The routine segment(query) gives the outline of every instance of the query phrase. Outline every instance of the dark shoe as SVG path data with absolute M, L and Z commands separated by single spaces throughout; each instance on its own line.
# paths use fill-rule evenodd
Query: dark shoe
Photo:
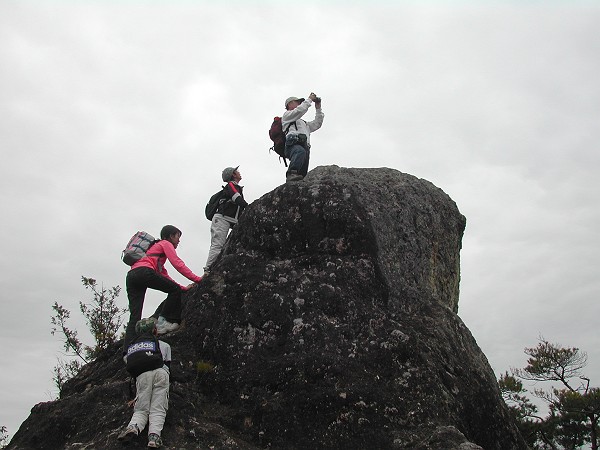
M 299 181 L 303 180 L 304 177 L 302 175 L 295 173 L 294 173 L 291 172 L 286 175 L 286 182 L 290 182 Z

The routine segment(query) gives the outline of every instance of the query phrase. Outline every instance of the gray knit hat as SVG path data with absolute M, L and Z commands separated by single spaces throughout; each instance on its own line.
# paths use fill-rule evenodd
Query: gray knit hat
M 222 175 L 222 180 L 225 182 L 227 182 L 231 180 L 234 172 L 240 167 L 238 166 L 236 167 L 228 167 L 223 170 Z
M 156 323 L 154 319 L 152 318 L 145 318 L 138 321 L 135 326 L 135 331 L 137 334 L 148 333 L 153 333 L 155 326 L 156 328 Z

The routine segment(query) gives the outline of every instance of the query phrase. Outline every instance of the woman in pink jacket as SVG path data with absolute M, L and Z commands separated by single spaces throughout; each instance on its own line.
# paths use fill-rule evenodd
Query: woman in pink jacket
M 129 343 L 135 336 L 135 325 L 141 318 L 145 294 L 148 288 L 158 290 L 169 294 L 151 317 L 156 318 L 158 334 L 164 334 L 178 329 L 181 318 L 182 306 L 181 302 L 182 292 L 189 289 L 196 283 L 200 282 L 202 278 L 192 272 L 178 256 L 175 250 L 178 246 L 182 232 L 173 225 L 167 225 L 162 228 L 160 235 L 161 239 L 151 246 L 143 257 L 133 265 L 126 278 L 126 288 L 129 301 L 130 318 L 126 328 L 124 343 L 124 351 Z M 174 281 L 168 274 L 164 265 L 167 260 L 180 273 L 194 283 L 187 286 L 183 286 Z

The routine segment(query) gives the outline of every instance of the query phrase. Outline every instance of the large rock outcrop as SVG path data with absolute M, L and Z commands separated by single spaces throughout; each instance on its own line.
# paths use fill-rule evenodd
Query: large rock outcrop
M 459 256 L 465 221 L 452 200 L 429 182 L 389 169 L 346 169 L 334 166 L 314 168 L 304 181 L 282 185 L 251 204 L 232 234 L 214 270 L 186 298 L 185 323 L 181 330 L 165 337 L 174 349 L 170 408 L 163 435 L 168 448 L 254 449 L 259 448 L 300 449 L 527 449 L 501 400 L 493 371 L 467 328 L 458 316 Z M 126 406 L 128 382 L 116 345 L 69 382 L 60 400 L 36 405 L 11 442 L 9 448 L 119 448 L 115 436 L 132 414 Z

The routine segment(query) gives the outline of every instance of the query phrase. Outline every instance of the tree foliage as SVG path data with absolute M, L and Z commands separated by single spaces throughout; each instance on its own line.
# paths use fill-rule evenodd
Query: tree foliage
M 127 310 L 122 310 L 117 307 L 115 300 L 120 292 L 120 287 L 116 286 L 106 290 L 103 286 L 99 289 L 95 279 L 82 277 L 82 281 L 85 288 L 91 290 L 93 294 L 93 300 L 91 304 L 85 304 L 80 301 L 80 309 L 87 322 L 88 328 L 94 339 L 95 345 L 91 350 L 89 354 L 92 358 L 96 357 L 99 352 L 107 348 L 117 340 L 117 333 L 122 323 L 122 316 Z
M 8 431 L 6 427 L 4 426 L 0 426 L 0 448 L 5 448 L 8 444 Z
M 524 437 L 532 449 L 573 450 L 589 444 L 592 450 L 598 450 L 598 422 L 600 418 L 600 389 L 591 387 L 589 378 L 585 377 L 582 372 L 587 363 L 587 354 L 576 348 L 565 348 L 558 344 L 553 344 L 542 338 L 536 347 L 525 348 L 525 353 L 529 356 L 525 369 L 511 369 L 512 374 L 506 372 L 499 379 L 500 390 Z M 544 417 L 540 416 L 537 408 L 527 396 L 521 379 L 548 385 L 534 389 L 533 395 L 543 400 L 548 405 L 548 414 Z
M 60 393 L 65 382 L 77 374 L 83 365 L 95 358 L 100 352 L 106 349 L 118 339 L 117 333 L 123 322 L 122 317 L 128 309 L 120 309 L 116 303 L 116 299 L 119 295 L 121 288 L 117 286 L 107 289 L 103 286 L 99 287 L 95 279 L 82 276 L 82 282 L 86 290 L 89 289 L 92 293 L 92 299 L 90 303 L 79 302 L 80 310 L 86 321 L 87 327 L 93 338 L 94 343 L 90 345 L 85 344 L 79 337 L 77 330 L 70 328 L 67 323 L 71 315 L 70 311 L 56 302 L 51 306 L 55 314 L 51 317 L 52 335 L 61 335 L 63 342 L 63 346 L 67 360 L 59 359 L 53 371 L 53 380 Z

